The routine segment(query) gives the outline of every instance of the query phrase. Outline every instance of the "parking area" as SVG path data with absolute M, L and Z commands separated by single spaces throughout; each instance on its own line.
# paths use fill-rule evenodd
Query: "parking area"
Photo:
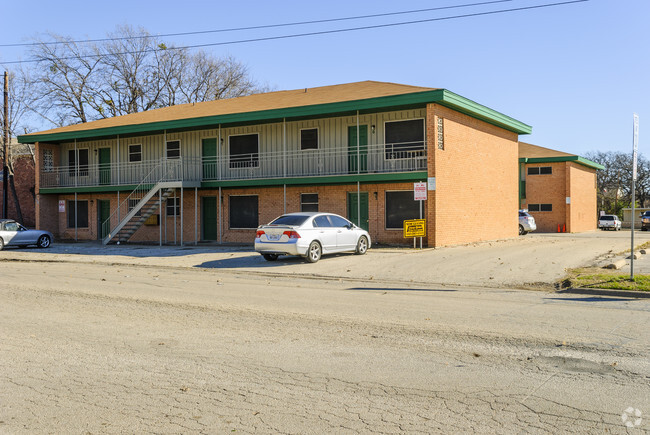
M 567 269 L 586 266 L 602 266 L 614 259 L 627 257 L 625 251 L 630 249 L 630 231 L 595 231 L 575 234 L 554 234 L 532 233 L 515 239 L 476 243 L 467 245 L 423 250 L 408 248 L 381 247 L 372 249 L 364 256 L 345 254 L 323 257 L 318 263 L 309 264 L 299 257 L 281 257 L 277 262 L 267 262 L 249 246 L 197 245 L 175 246 L 121 245 L 104 246 L 97 242 L 55 243 L 49 249 L 24 249 L 8 248 L 0 252 L 0 260 L 94 263 L 136 265 L 169 268 L 199 268 L 265 276 L 281 275 L 307 277 L 320 277 L 390 282 L 434 283 L 438 285 L 524 288 L 529 287 L 547 287 L 564 277 Z M 650 260 L 642 257 L 635 262 L 635 273 L 650 273 Z M 650 241 L 650 232 L 636 231 L 635 247 Z

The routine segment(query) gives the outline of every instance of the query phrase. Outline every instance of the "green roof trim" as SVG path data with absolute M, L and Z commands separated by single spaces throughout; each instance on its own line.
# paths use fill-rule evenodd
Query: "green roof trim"
M 287 185 L 318 185 L 351 184 L 358 182 L 365 183 L 403 182 L 413 182 L 426 180 L 428 176 L 427 171 L 418 171 L 414 172 L 386 173 L 359 174 L 315 177 L 289 178 L 257 179 L 210 181 L 205 181 L 201 183 L 201 189 L 224 187 L 269 187 Z M 138 187 L 135 185 L 123 185 L 119 186 L 99 186 L 77 187 L 53 188 L 43 188 L 39 189 L 39 194 L 95 193 L 104 192 L 131 191 Z
M 579 156 L 560 156 L 556 157 L 534 158 L 520 158 L 518 162 L 525 163 L 545 163 L 562 162 L 573 161 L 579 164 L 598 170 L 603 170 L 606 168 L 604 166 L 590 160 L 583 158 Z
M 444 89 L 417 92 L 349 101 L 239 113 L 129 125 L 57 133 L 41 134 L 36 133 L 18 136 L 18 143 L 55 142 L 78 139 L 88 139 L 121 135 L 148 134 L 165 130 L 180 130 L 213 127 L 217 125 L 234 125 L 276 122 L 286 118 L 291 120 L 327 116 L 337 116 L 355 114 L 357 110 L 361 113 L 370 113 L 374 111 L 410 107 L 422 107 L 429 103 L 437 103 L 489 123 L 519 134 L 531 134 L 532 127 L 505 115 Z

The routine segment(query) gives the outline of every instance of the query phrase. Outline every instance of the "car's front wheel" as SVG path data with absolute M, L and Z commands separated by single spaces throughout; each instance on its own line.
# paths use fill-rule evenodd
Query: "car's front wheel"
M 268 261 L 275 261 L 278 259 L 278 255 L 276 254 L 263 254 L 264 259 Z
M 306 260 L 311 263 L 316 263 L 321 257 L 322 253 L 322 249 L 320 243 L 317 241 L 312 241 L 309 246 L 307 253 Z
M 356 254 L 360 255 L 364 255 L 367 252 L 368 248 L 368 240 L 365 236 L 361 236 L 358 241 L 356 249 Z
M 47 248 L 50 246 L 51 242 L 50 237 L 46 235 L 41 235 L 43 236 L 40 236 L 37 242 L 37 246 L 40 248 Z
M 2 238 L 0 238 L 0 249 L 1 251 L 4 247 L 4 242 Z

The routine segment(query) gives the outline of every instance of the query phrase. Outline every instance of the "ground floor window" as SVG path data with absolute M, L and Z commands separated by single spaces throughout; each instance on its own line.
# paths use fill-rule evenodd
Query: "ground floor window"
M 528 208 L 529 212 L 551 212 L 552 210 L 552 204 L 528 204 Z
M 252 195 L 248 196 L 229 196 L 229 229 L 255 229 L 259 226 L 258 211 L 258 195 Z
M 301 194 L 301 212 L 318 212 L 318 193 L 309 194 Z
M 67 201 L 68 211 L 67 215 L 68 219 L 68 228 L 88 228 L 88 201 L 84 200 L 85 201 L 76 201 L 76 207 L 75 205 L 75 201 Z
M 420 206 L 419 201 L 415 201 L 413 191 L 398 191 L 386 192 L 385 217 L 386 229 L 403 229 L 403 221 L 406 220 L 418 219 L 420 216 Z
M 166 201 L 166 216 L 180 216 L 180 198 L 176 197 L 174 198 L 167 198 Z

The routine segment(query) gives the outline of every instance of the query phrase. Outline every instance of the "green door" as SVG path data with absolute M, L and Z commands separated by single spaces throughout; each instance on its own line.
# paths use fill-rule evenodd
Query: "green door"
M 368 147 L 368 130 L 367 125 L 360 125 L 358 129 L 359 131 L 359 139 L 357 144 L 357 126 L 348 126 L 348 165 L 349 173 L 367 173 Z M 359 146 L 357 150 L 357 145 Z
M 98 152 L 99 164 L 99 184 L 104 185 L 110 184 L 111 180 L 111 167 L 110 148 L 99 148 Z
M 217 179 L 217 138 L 210 138 L 202 140 L 203 176 L 203 180 L 213 179 Z
M 202 197 L 202 218 L 201 222 L 202 230 L 202 240 L 217 240 L 217 197 Z
M 349 191 L 347 199 L 347 219 L 369 232 L 369 222 L 368 199 L 368 192 L 362 192 L 358 193 Z M 361 216 L 360 220 L 358 219 L 359 211 Z M 360 207 L 357 205 L 360 204 Z
M 111 213 L 110 208 L 110 200 L 98 200 L 97 202 L 98 212 L 97 210 L 98 222 L 98 237 L 100 240 L 107 236 L 110 231 L 110 223 L 104 224 L 110 217 Z

